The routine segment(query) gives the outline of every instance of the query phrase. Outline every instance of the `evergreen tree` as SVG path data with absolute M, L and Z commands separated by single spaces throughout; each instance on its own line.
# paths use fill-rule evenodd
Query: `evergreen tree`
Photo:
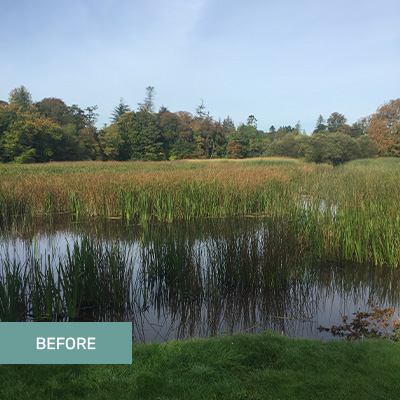
M 138 103 L 139 109 L 139 111 L 146 111 L 150 113 L 154 113 L 154 109 L 155 105 L 154 103 L 154 99 L 156 92 L 155 93 L 155 88 L 149 85 L 146 89 L 146 96 L 143 102 L 144 103 Z
M 316 125 L 314 132 L 322 132 L 327 130 L 327 126 L 325 122 L 326 122 L 322 115 L 320 114 L 317 120 Z
M 24 111 L 28 109 L 32 104 L 32 100 L 31 95 L 27 89 L 26 89 L 23 85 L 19 87 L 12 90 L 9 95 L 9 105 L 13 105 L 18 107 Z
M 115 107 L 111 115 L 112 115 L 111 119 L 112 123 L 117 123 L 122 115 L 126 113 L 130 112 L 130 106 L 125 103 L 123 98 L 121 96 L 119 104 Z

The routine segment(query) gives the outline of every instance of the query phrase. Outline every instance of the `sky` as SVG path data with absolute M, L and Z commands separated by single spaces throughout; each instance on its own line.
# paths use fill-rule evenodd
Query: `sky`
M 249 115 L 256 116 L 259 129 L 268 130 L 270 126 L 294 125 L 299 121 L 308 134 L 312 133 L 319 115 L 327 119 L 332 112 L 344 113 L 351 125 L 359 118 L 372 114 L 384 102 L 400 97 L 400 0 L 118 0 L 0 0 L 0 100 L 7 100 L 11 90 L 22 85 L 28 89 L 34 101 L 49 97 L 61 98 L 67 105 L 76 104 L 82 108 L 98 105 L 98 127 L 111 123 L 111 113 L 122 98 L 134 111 L 145 98 L 147 85 L 155 87 L 155 109 L 163 105 L 171 111 L 187 111 L 193 113 L 203 100 L 207 111 L 217 120 L 230 116 L 236 124 L 245 123 Z

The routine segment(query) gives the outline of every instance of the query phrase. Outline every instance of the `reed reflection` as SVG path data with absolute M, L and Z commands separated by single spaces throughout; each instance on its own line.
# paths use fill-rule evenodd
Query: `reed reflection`
M 129 225 L 116 221 L 76 224 L 67 219 L 52 222 L 39 220 L 25 231 L 19 225 L 3 233 L 0 262 L 0 320 L 5 321 L 65 321 L 69 320 L 92 321 L 132 321 L 134 341 L 163 341 L 175 338 L 204 337 L 237 332 L 259 332 L 270 328 L 289 336 L 322 337 L 317 328 L 320 324 L 327 326 L 340 320 L 340 314 L 356 312 L 371 300 L 376 304 L 399 307 L 399 269 L 363 264 L 346 263 L 328 259 L 320 253 L 316 254 L 298 229 L 293 229 L 286 219 L 269 218 L 206 219 L 176 224 Z M 56 236 L 65 238 L 68 244 L 58 242 L 53 254 L 43 257 L 44 242 Z M 19 246 L 19 261 L 9 252 L 10 242 L 16 242 L 15 231 L 26 246 Z M 39 250 L 37 254 L 29 250 L 35 241 Z

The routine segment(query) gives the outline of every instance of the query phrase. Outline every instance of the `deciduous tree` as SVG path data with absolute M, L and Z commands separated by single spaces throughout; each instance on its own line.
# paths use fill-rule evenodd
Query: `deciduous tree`
M 347 120 L 344 115 L 337 112 L 333 112 L 330 116 L 327 121 L 327 127 L 330 132 L 337 132 L 339 127 L 340 127 L 345 124 L 346 124 Z
M 372 115 L 368 130 L 368 136 L 376 143 L 378 150 L 380 156 L 400 156 L 400 99 L 392 100 L 378 107 L 376 113 Z

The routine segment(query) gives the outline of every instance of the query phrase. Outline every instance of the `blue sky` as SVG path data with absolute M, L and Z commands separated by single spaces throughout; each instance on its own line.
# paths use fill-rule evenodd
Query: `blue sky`
M 98 127 L 110 122 L 110 115 L 121 96 L 134 110 L 145 97 L 145 88 L 150 85 L 156 89 L 156 109 L 165 104 L 171 111 L 185 110 L 193 113 L 203 98 L 206 108 L 215 119 L 231 116 L 236 124 L 246 121 L 249 114 L 256 115 L 259 129 L 268 130 L 269 126 L 294 125 L 300 120 L 303 128 L 310 134 L 320 113 L 326 118 L 333 112 L 343 113 L 350 123 L 373 112 L 383 102 L 400 97 L 400 2 L 396 0 L 263 0 L 145 0 L 2 0 L 0 11 L 0 46 L 1 54 L 0 99 L 7 100 L 9 92 L 22 84 L 31 92 L 34 102 L 50 96 L 60 98 L 68 105 L 77 104 L 83 108 L 97 104 L 99 115 Z

